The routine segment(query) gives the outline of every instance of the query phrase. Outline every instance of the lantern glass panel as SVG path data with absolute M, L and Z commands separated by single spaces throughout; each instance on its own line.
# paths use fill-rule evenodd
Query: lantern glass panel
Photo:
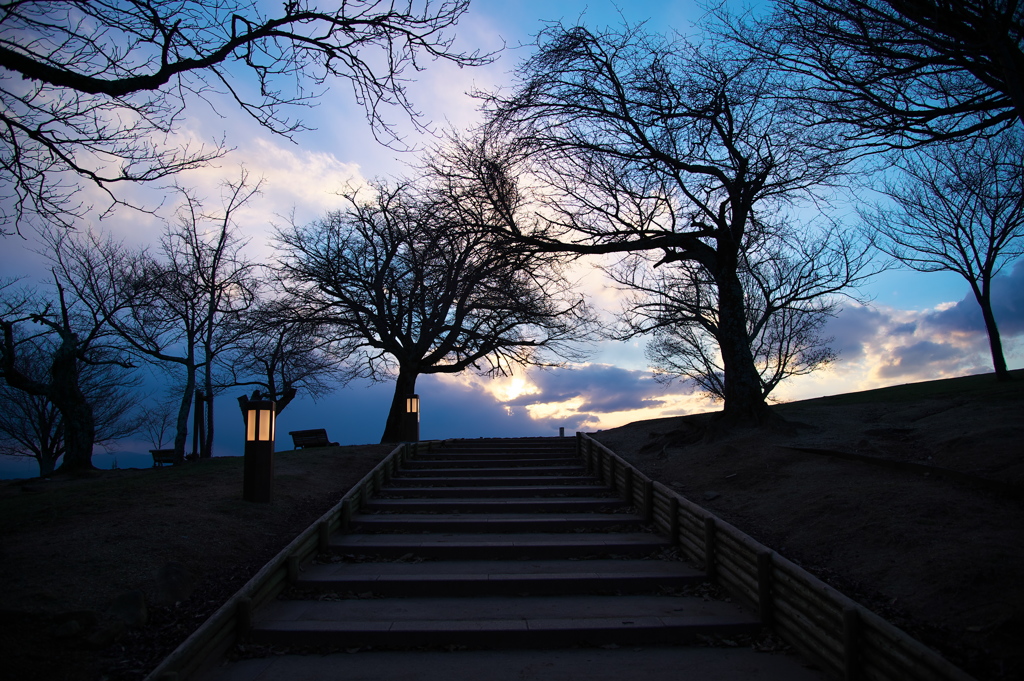
M 270 410 L 260 410 L 258 421 L 259 430 L 258 441 L 268 441 L 272 439 L 272 418 Z
M 246 441 L 256 441 L 257 410 L 249 410 L 247 413 L 247 428 Z

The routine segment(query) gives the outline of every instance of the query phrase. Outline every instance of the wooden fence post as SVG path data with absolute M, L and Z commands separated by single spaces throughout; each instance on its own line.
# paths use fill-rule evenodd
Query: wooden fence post
M 771 551 L 758 551 L 757 558 L 758 590 L 758 608 L 760 621 L 766 625 L 771 624 L 773 615 L 772 588 L 772 573 L 773 567 Z
M 843 621 L 844 669 L 844 681 L 857 681 L 860 677 L 860 636 L 861 622 L 859 614 L 856 608 L 851 606 L 845 606 L 842 613 Z
M 330 530 L 328 521 L 320 521 L 318 524 L 318 553 L 328 553 L 330 546 Z
M 673 546 L 679 544 L 679 501 L 677 496 L 673 494 L 669 498 L 669 506 L 668 510 L 669 518 L 669 524 L 670 542 Z
M 705 568 L 709 580 L 714 580 L 716 575 L 715 554 L 715 543 L 716 525 L 714 517 L 708 516 L 704 520 Z
M 253 605 L 250 597 L 240 597 L 237 603 L 236 610 L 236 635 L 241 638 L 247 635 L 251 632 L 253 624 Z
M 653 522 L 654 516 L 654 491 L 653 480 L 647 479 L 644 484 L 644 514 L 645 522 L 649 523 Z
M 297 583 L 299 575 L 299 557 L 295 554 L 291 554 L 286 559 L 287 582 L 292 585 Z
M 341 531 L 346 532 L 350 529 L 352 520 L 353 513 L 352 502 L 350 498 L 347 498 L 343 500 L 341 508 L 340 517 Z

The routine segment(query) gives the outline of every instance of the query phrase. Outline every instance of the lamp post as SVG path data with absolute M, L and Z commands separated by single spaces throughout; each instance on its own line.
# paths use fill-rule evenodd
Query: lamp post
M 245 406 L 246 436 L 244 455 L 243 488 L 243 500 L 255 502 L 268 502 L 272 501 L 273 481 L 273 463 L 275 428 L 275 402 L 267 400 L 247 401 Z
M 407 395 L 406 402 L 405 426 L 406 439 L 412 442 L 419 442 L 420 416 L 420 397 L 416 394 Z

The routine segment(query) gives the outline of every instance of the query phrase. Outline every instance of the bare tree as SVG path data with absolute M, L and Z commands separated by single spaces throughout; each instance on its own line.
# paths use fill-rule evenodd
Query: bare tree
M 241 321 L 246 330 L 239 343 L 237 352 L 226 358 L 224 372 L 229 378 L 225 385 L 236 386 L 255 386 L 264 397 L 275 402 L 275 413 L 280 414 L 302 391 L 315 399 L 331 392 L 346 379 L 337 358 L 327 350 L 331 344 L 323 338 L 323 325 L 300 317 L 300 312 L 284 300 L 264 301 Z
M 851 142 L 884 147 L 909 147 L 937 140 L 993 133 L 1024 121 L 1024 4 L 1013 0 L 777 0 L 773 13 L 759 23 L 723 17 L 728 37 L 753 48 L 776 66 L 802 78 L 807 85 L 800 95 L 807 105 L 851 126 Z
M 633 27 L 596 34 L 583 27 L 550 26 L 538 36 L 538 53 L 521 66 L 515 92 L 489 96 L 489 128 L 495 165 L 506 164 L 505 178 L 536 178 L 536 207 L 531 213 L 508 217 L 504 231 L 538 249 L 583 254 L 650 252 L 654 267 L 680 263 L 714 284 L 699 301 L 714 318 L 714 336 L 721 361 L 725 422 L 756 424 L 776 419 L 765 404 L 762 381 L 751 345 L 759 314 L 749 309 L 754 280 L 743 281 L 749 265 L 778 253 L 802 257 L 800 242 L 808 240 L 808 232 L 783 228 L 786 213 L 798 200 L 815 200 L 842 179 L 848 158 L 829 126 L 808 126 L 794 115 L 786 99 L 787 82 L 778 79 L 770 64 L 748 55 L 688 44 L 681 38 L 668 41 Z M 816 260 L 797 263 L 810 276 L 792 302 L 832 296 L 857 282 L 865 273 L 864 247 L 844 256 L 841 244 L 822 243 Z M 647 323 L 637 323 L 636 332 L 648 329 Z
M 8 454 L 34 457 L 38 463 L 41 477 L 51 475 L 65 450 L 63 416 L 54 403 L 43 395 L 29 393 L 0 382 L 0 397 L 5 407 L 0 413 L 0 451 Z M 82 364 L 80 376 L 82 390 L 93 409 L 95 433 L 93 445 L 108 446 L 117 440 L 131 435 L 136 431 L 135 406 L 137 400 L 131 389 L 139 382 L 121 367 L 108 363 L 104 364 Z M 40 345 L 48 339 L 44 338 L 27 343 L 22 343 L 18 349 L 18 362 L 21 372 L 40 383 L 46 380 L 47 360 L 53 353 L 52 343 Z
M 157 450 L 164 449 L 165 440 L 174 420 L 174 406 L 173 401 L 168 402 L 158 401 L 147 406 L 140 421 L 140 429 L 150 441 L 152 448 Z
M 119 347 L 109 344 L 109 331 L 103 320 L 91 315 L 80 299 L 66 293 L 59 278 L 55 275 L 55 301 L 31 292 L 17 294 L 5 302 L 0 317 L 0 376 L 10 388 L 44 399 L 59 411 L 64 457 L 60 472 L 76 473 L 93 468 L 91 460 L 97 433 L 97 411 L 94 403 L 113 386 L 101 379 L 89 385 L 83 377 L 84 367 L 110 365 L 126 369 L 134 368 Z M 24 331 L 30 323 L 33 331 Z
M 858 254 L 856 247 L 844 248 L 848 240 L 838 234 L 812 241 L 788 240 L 794 245 L 783 251 L 784 242 L 745 248 L 739 274 L 745 294 L 746 338 L 758 373 L 762 398 L 767 398 L 782 381 L 793 376 L 805 375 L 833 363 L 837 357 L 820 332 L 839 306 L 838 291 L 829 290 L 829 283 L 844 282 L 842 272 L 861 266 L 848 260 Z M 721 331 L 716 281 L 698 264 L 686 261 L 654 268 L 650 255 L 642 253 L 623 259 L 611 272 L 613 279 L 626 288 L 627 296 L 623 304 L 621 338 L 625 339 L 652 333 L 645 351 L 657 378 L 669 381 L 681 375 L 692 380 L 713 398 L 725 399 L 724 367 L 719 352 Z
M 212 398 L 215 386 L 213 363 L 218 354 L 232 349 L 241 336 L 234 322 L 254 301 L 259 285 L 254 275 L 255 267 L 240 253 L 243 245 L 235 235 L 234 215 L 257 190 L 243 174 L 237 182 L 225 183 L 221 211 L 206 213 L 199 199 L 186 192 L 176 225 L 168 225 L 156 255 L 146 250 L 134 250 L 90 232 L 81 236 L 63 237 L 52 248 L 62 282 L 89 306 L 95 316 L 105 321 L 135 355 L 181 372 L 182 381 L 174 444 L 177 459 L 183 461 L 191 409 L 199 371 L 203 371 L 203 383 Z M 213 399 L 205 401 L 208 427 L 202 453 L 209 453 L 213 435 Z
M 348 207 L 308 226 L 281 231 L 277 236 L 286 253 L 278 265 L 286 288 L 302 304 L 303 316 L 327 324 L 331 339 L 352 357 L 348 366 L 354 375 L 377 380 L 395 378 L 394 397 L 381 441 L 401 440 L 405 398 L 414 391 L 417 378 L 422 374 L 457 373 L 470 368 L 489 375 L 507 375 L 522 365 L 556 363 L 561 358 L 579 356 L 571 343 L 587 338 L 592 321 L 582 298 L 572 293 L 553 259 L 536 256 L 466 222 L 445 194 L 418 193 L 412 185 L 376 185 L 372 199 L 350 194 Z
M 385 119 L 384 108 L 395 105 L 417 120 L 417 115 L 405 92 L 410 70 L 419 72 L 425 59 L 443 60 L 466 66 L 487 63 L 491 56 L 453 51 L 450 31 L 468 8 L 468 0 L 427 0 L 399 3 L 389 0 L 350 0 L 322 8 L 313 0 L 280 2 L 278 13 L 265 15 L 260 3 L 231 0 L 21 0 L 0 5 L 0 180 L 2 186 L 0 223 L 15 229 L 32 213 L 68 228 L 87 209 L 77 197 L 81 182 L 93 184 L 107 194 L 111 206 L 127 201 L 114 188 L 123 183 L 152 182 L 206 163 L 227 152 L 221 143 L 211 148 L 176 146 L 167 139 L 178 130 L 185 108 L 210 97 L 227 96 L 268 130 L 288 136 L 304 127 L 287 115 L 291 106 L 310 106 L 335 78 L 349 81 L 376 134 L 390 140 L 397 139 Z
M 996 138 L 971 140 L 957 144 L 927 147 L 896 162 L 903 175 L 884 182 L 880 192 L 891 200 L 891 206 L 877 205 L 860 213 L 865 222 L 878 237 L 878 247 L 912 269 L 924 272 L 950 271 L 960 274 L 968 283 L 981 309 L 989 341 L 995 373 L 1000 380 L 1010 380 L 991 300 L 992 281 L 1005 264 L 1024 254 L 1024 137 L 1014 131 Z

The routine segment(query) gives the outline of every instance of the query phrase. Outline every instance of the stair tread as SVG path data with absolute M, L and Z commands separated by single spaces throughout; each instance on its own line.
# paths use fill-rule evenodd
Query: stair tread
M 326 579 L 363 579 L 371 581 L 384 581 L 392 579 L 453 579 L 462 578 L 502 580 L 515 577 L 539 578 L 558 577 L 577 579 L 647 577 L 651 578 L 704 576 L 703 572 L 677 561 L 595 559 L 589 560 L 481 560 L 365 563 L 327 563 L 311 565 L 304 570 L 300 580 Z
M 536 625 L 554 628 L 565 628 L 587 622 L 609 626 L 661 626 L 724 623 L 757 624 L 756 617 L 733 603 L 688 597 L 641 595 L 607 596 L 578 595 L 525 597 L 507 596 L 479 596 L 471 598 L 426 598 L 354 599 L 331 601 L 307 600 L 280 600 L 270 603 L 257 614 L 256 627 L 266 629 L 302 625 L 342 630 L 359 630 L 365 627 L 409 628 L 458 629 L 468 626 L 493 625 L 527 628 Z
M 478 504 L 482 506 L 518 506 L 532 504 L 563 504 L 567 506 L 586 506 L 592 504 L 605 504 L 611 506 L 617 503 L 626 504 L 623 499 L 616 497 L 553 497 L 549 498 L 527 497 L 513 497 L 502 499 L 492 499 L 485 497 L 443 497 L 439 499 L 430 498 L 420 499 L 389 499 L 382 497 L 375 497 L 368 502 L 376 506 L 388 506 L 394 508 L 401 508 L 405 506 L 434 506 L 440 508 L 462 504 Z
M 353 522 L 404 521 L 415 523 L 441 520 L 448 521 L 496 522 L 503 523 L 518 521 L 527 521 L 550 522 L 556 521 L 579 522 L 606 520 L 621 522 L 642 522 L 645 518 L 635 513 L 590 513 L 586 512 L 570 513 L 541 512 L 519 513 L 474 513 L 470 512 L 454 513 L 433 512 L 427 513 L 403 512 L 389 512 L 387 513 L 362 513 L 353 515 Z
M 373 546 L 431 546 L 446 545 L 469 546 L 592 546 L 597 547 L 615 545 L 666 545 L 667 541 L 653 534 L 638 532 L 600 533 L 507 533 L 500 535 L 481 533 L 415 533 L 369 534 L 355 533 L 331 537 L 331 547 L 356 549 Z
M 390 485 L 402 484 L 420 487 L 443 485 L 447 483 L 454 483 L 450 486 L 468 485 L 477 486 L 536 486 L 541 487 L 553 485 L 605 486 L 594 477 L 589 475 L 557 476 L 463 476 L 456 477 L 450 476 L 399 476 L 391 477 Z

